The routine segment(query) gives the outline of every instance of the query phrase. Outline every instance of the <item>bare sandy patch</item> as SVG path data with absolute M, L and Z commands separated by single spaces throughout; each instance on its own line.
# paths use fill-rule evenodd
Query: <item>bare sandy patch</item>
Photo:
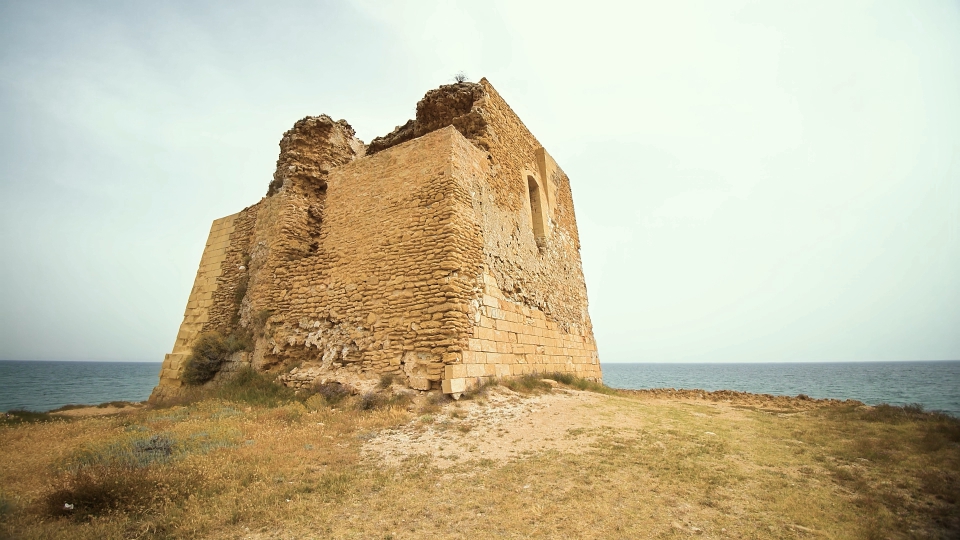
M 491 460 L 500 463 L 513 459 L 536 455 L 550 450 L 578 453 L 587 449 L 595 437 L 588 432 L 600 427 L 619 427 L 615 415 L 603 414 L 599 409 L 612 410 L 608 399 L 594 393 L 565 389 L 532 396 L 523 396 L 502 387 L 494 387 L 482 400 L 466 400 L 447 405 L 440 413 L 421 416 L 398 428 L 383 431 L 365 442 L 362 449 L 363 458 L 394 465 L 416 456 L 428 456 L 436 467 L 444 468 L 470 460 Z
M 144 405 L 139 403 L 129 403 L 122 406 L 109 405 L 107 406 L 90 406 L 66 409 L 66 410 L 53 411 L 49 414 L 60 416 L 69 417 L 80 417 L 103 416 L 118 414 L 127 414 L 139 411 L 143 409 Z
M 642 408 L 671 405 L 681 412 L 687 403 L 690 416 L 705 419 L 711 418 L 736 423 L 749 421 L 746 410 L 761 410 L 781 417 L 841 403 L 834 400 L 818 400 L 777 396 L 763 396 L 729 391 L 711 392 L 668 389 L 664 390 L 627 392 L 628 396 L 608 396 L 565 388 L 538 395 L 522 395 L 501 386 L 490 389 L 484 399 L 466 400 L 446 405 L 439 413 L 423 415 L 397 428 L 385 430 L 370 437 L 362 446 L 361 455 L 365 460 L 388 465 L 397 465 L 411 458 L 426 456 L 434 467 L 446 468 L 474 460 L 491 460 L 499 464 L 552 451 L 567 453 L 581 453 L 590 450 L 604 429 L 615 430 L 620 438 L 638 438 L 643 430 L 658 432 L 678 423 L 669 419 L 660 419 L 657 429 L 644 422 Z M 716 437 L 713 431 L 683 433 L 682 438 Z M 654 444 L 663 450 L 674 435 L 666 434 Z

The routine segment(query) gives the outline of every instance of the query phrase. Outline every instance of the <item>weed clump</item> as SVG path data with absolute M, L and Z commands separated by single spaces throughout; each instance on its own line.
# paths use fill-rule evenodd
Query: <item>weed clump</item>
M 406 393 L 401 393 L 390 395 L 378 392 L 367 392 L 360 396 L 357 406 L 358 410 L 366 411 L 382 409 L 398 406 L 407 406 L 412 400 L 411 396 Z
M 234 291 L 234 299 L 236 304 L 240 305 L 247 292 L 249 284 L 249 273 L 245 273 L 240 276 L 237 285 Z
M 578 377 L 570 373 L 555 372 L 555 373 L 544 374 L 543 378 L 550 379 L 579 390 L 593 392 L 610 395 L 618 393 L 616 390 L 592 380 Z
M 544 381 L 542 376 L 538 374 L 529 374 L 519 377 L 509 378 L 502 381 L 502 385 L 513 391 L 526 394 L 548 392 L 552 391 L 552 385 Z
M 5 413 L 0 413 L 0 425 L 13 425 L 35 423 L 57 420 L 57 417 L 48 413 L 18 409 L 16 410 L 11 410 Z
M 0 491 L 0 519 L 9 515 L 13 513 L 16 507 L 14 501 L 8 498 L 6 494 Z
M 250 349 L 250 339 L 235 332 L 225 336 L 218 331 L 202 333 L 194 344 L 192 352 L 185 364 L 182 379 L 190 385 L 199 385 L 210 381 L 220 370 L 224 362 L 233 354 L 242 350 Z
M 86 467 L 77 471 L 61 475 L 55 482 L 52 490 L 41 500 L 47 515 L 58 517 L 69 517 L 82 520 L 117 512 L 132 513 L 142 513 L 158 507 L 167 502 L 177 502 L 185 499 L 202 484 L 203 479 L 197 472 L 179 468 L 163 468 L 155 466 L 144 468 L 120 465 L 106 466 L 101 465 Z
M 77 519 L 87 519 L 116 512 L 141 513 L 156 509 L 167 503 L 183 500 L 203 485 L 203 478 L 198 472 L 177 466 L 174 461 L 190 453 L 204 453 L 212 449 L 232 445 L 228 434 L 199 433 L 180 441 L 166 432 L 147 436 L 139 434 L 124 437 L 106 444 L 87 447 L 77 452 L 60 466 L 60 473 L 41 502 L 46 514 L 53 516 L 68 516 Z
M 898 423 L 906 421 L 916 420 L 924 415 L 924 407 L 920 404 L 911 404 L 902 406 L 898 406 L 882 403 L 871 408 L 862 414 L 862 419 L 873 422 Z
M 493 378 L 485 378 L 478 385 L 463 393 L 462 398 L 467 400 L 474 399 L 482 399 L 489 393 L 490 389 L 499 385 L 500 383 L 499 379 Z
M 382 389 L 389 388 L 394 383 L 395 379 L 395 375 L 391 373 L 385 373 L 380 376 L 378 387 Z
M 112 407 L 117 408 L 123 408 L 129 406 L 134 406 L 134 404 L 128 401 L 111 401 L 96 405 L 97 408 L 108 408 Z
M 263 309 L 253 315 L 250 322 L 250 327 L 252 330 L 254 335 L 259 338 L 264 336 L 266 332 L 266 328 L 268 320 L 273 313 L 273 311 L 268 309 Z
M 429 415 L 438 413 L 442 410 L 442 406 L 453 401 L 452 397 L 450 395 L 442 393 L 432 393 L 427 396 L 424 404 L 420 408 L 420 412 L 426 415 Z
M 386 404 L 387 400 L 386 396 L 376 392 L 368 392 L 361 395 L 358 405 L 358 409 L 368 411 L 383 408 Z
M 87 448 L 77 453 L 66 467 L 72 470 L 79 470 L 91 467 L 103 467 L 118 466 L 124 468 L 141 468 L 156 464 L 162 464 L 171 460 L 177 447 L 177 443 L 169 434 L 159 433 L 148 437 L 138 437 L 117 441 L 103 446 Z
M 274 407 L 297 399 L 297 397 L 294 390 L 278 383 L 268 375 L 256 371 L 251 367 L 247 366 L 238 371 L 222 386 L 215 391 L 215 397 L 229 401 L 253 405 Z
M 333 406 L 339 403 L 352 394 L 351 388 L 336 381 L 331 381 L 319 384 L 314 386 L 315 395 L 320 396 L 325 404 L 329 406 Z

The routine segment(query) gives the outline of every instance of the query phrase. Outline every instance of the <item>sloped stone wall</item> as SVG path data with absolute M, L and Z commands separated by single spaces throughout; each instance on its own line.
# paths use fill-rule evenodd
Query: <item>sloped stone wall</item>
M 212 224 L 200 263 L 193 287 L 188 298 L 183 320 L 180 327 L 171 353 L 166 355 L 162 364 L 159 383 L 151 395 L 151 401 L 161 400 L 179 395 L 179 390 L 183 384 L 180 378 L 184 362 L 190 354 L 192 345 L 196 338 L 210 322 L 210 313 L 215 310 L 215 297 L 218 291 L 218 279 L 223 273 L 222 266 L 227 257 L 227 253 L 231 246 L 231 238 L 239 213 L 215 220 Z

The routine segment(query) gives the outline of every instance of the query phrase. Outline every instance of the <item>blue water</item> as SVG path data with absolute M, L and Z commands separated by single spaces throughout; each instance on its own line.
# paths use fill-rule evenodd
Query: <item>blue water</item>
M 855 399 L 868 404 L 888 403 L 901 405 L 920 402 L 927 410 L 940 410 L 960 417 L 960 361 L 942 362 L 789 363 L 741 364 L 602 364 L 604 383 L 616 388 L 677 388 L 713 390 L 727 389 L 758 393 L 795 396 L 802 393 L 815 398 Z M 57 408 L 67 404 L 97 404 L 115 400 L 144 401 L 158 382 L 160 363 L 110 362 L 42 362 L 0 361 L 0 411 L 23 409 L 42 411 Z
M 0 361 L 0 411 L 19 409 L 46 411 L 70 404 L 98 404 L 111 401 L 145 401 L 159 380 L 160 362 L 76 362 Z
M 960 361 L 918 362 L 785 363 L 697 364 L 602 364 L 604 383 L 614 388 L 633 389 L 663 388 L 717 390 L 725 389 L 767 394 L 795 396 L 802 393 L 815 398 L 853 399 L 869 404 L 887 403 L 897 405 L 919 403 L 929 410 L 938 410 L 960 417 Z

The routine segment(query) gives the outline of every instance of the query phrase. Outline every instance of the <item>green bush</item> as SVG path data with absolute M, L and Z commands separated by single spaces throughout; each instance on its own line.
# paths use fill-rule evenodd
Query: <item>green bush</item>
M 208 382 L 219 372 L 224 362 L 233 354 L 239 351 L 249 349 L 249 340 L 235 332 L 225 336 L 215 331 L 201 334 L 193 346 L 192 352 L 185 364 L 182 379 L 190 385 L 198 385 Z

